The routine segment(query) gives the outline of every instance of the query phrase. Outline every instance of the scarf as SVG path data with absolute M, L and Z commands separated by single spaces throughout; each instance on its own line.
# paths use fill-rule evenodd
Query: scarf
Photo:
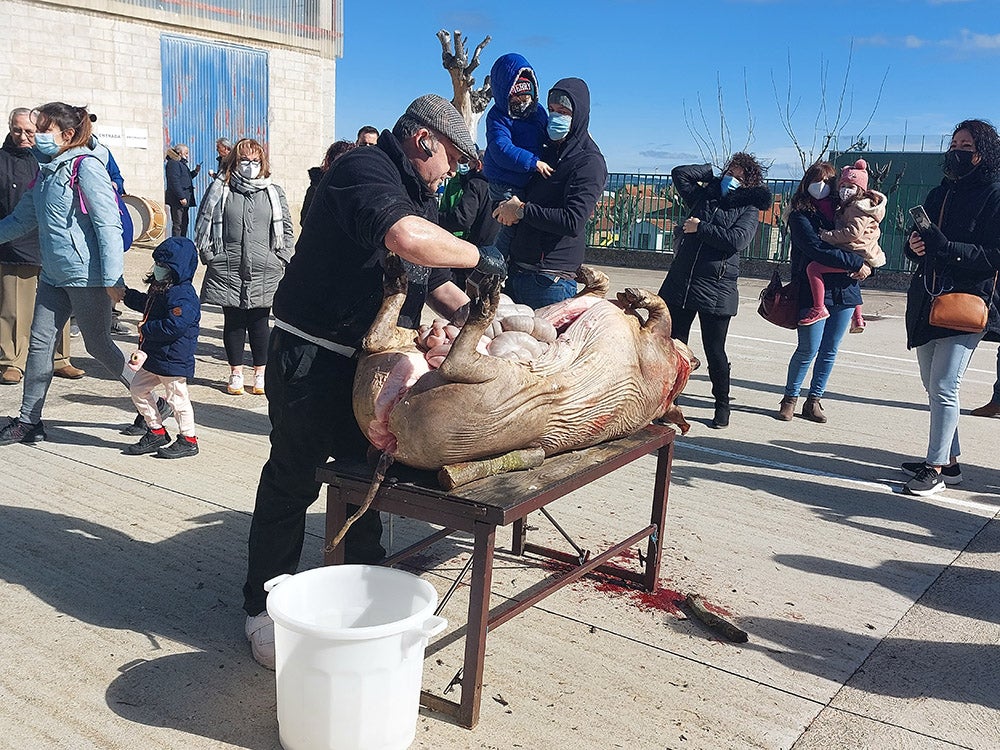
M 204 261 L 223 251 L 223 238 L 222 225 L 224 209 L 234 188 L 239 192 L 246 194 L 262 190 L 266 191 L 272 214 L 270 238 L 271 251 L 278 252 L 284 249 L 284 235 L 283 212 L 277 188 L 272 183 L 270 178 L 248 179 L 237 173 L 233 173 L 227 181 L 216 178 L 210 185 L 202 201 L 202 206 L 196 222 L 194 243 Z

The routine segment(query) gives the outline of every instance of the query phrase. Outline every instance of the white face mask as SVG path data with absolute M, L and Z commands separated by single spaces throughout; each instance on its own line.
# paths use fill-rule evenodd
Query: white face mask
M 845 186 L 840 188 L 839 193 L 841 203 L 845 202 L 851 198 L 856 195 L 858 189 L 857 186 Z
M 259 161 L 253 161 L 244 159 L 239 161 L 239 173 L 244 177 L 250 179 L 256 179 L 261 170 L 261 165 Z
M 831 189 L 828 182 L 823 181 L 821 182 L 815 182 L 810 184 L 807 189 L 809 194 L 816 200 L 822 200 L 830 195 Z

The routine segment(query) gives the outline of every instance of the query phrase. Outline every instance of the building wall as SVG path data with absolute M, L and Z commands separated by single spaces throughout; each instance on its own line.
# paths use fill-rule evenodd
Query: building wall
M 0 57 L 7 71 L 0 92 L 0 110 L 4 115 L 17 106 L 33 107 L 52 100 L 87 106 L 99 118 L 96 126 L 124 132 L 123 144 L 110 144 L 126 180 L 126 191 L 163 203 L 163 107 L 161 90 L 160 33 L 181 33 L 208 40 L 217 39 L 267 50 L 269 57 L 269 150 L 274 181 L 285 189 L 296 226 L 300 205 L 308 184 L 307 169 L 318 164 L 334 135 L 335 61 L 288 48 L 141 21 L 132 21 L 84 10 L 68 10 L 40 3 L 5 0 L 0 5 Z M 192 162 L 214 167 L 216 134 L 205 134 L 204 143 L 191 143 Z

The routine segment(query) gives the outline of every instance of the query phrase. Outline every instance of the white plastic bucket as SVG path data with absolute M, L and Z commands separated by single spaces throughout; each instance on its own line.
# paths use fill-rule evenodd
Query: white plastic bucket
M 314 569 L 291 576 L 280 576 L 267 582 L 267 610 L 275 625 L 277 711 L 280 743 L 285 750 L 405 750 L 415 738 L 425 648 L 429 638 L 445 629 L 448 621 L 434 615 L 438 594 L 428 582 L 406 572 L 377 566 L 341 565 Z

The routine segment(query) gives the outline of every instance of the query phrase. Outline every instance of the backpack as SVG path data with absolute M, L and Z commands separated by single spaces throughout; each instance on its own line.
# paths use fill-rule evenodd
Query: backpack
M 134 233 L 134 228 L 130 213 L 121 196 L 113 186 L 113 192 L 115 196 L 121 218 L 123 246 L 126 252 L 132 244 Z M 88 213 L 79 184 L 79 165 L 84 158 L 99 158 L 88 153 L 74 158 L 70 176 L 70 185 L 77 193 L 82 213 Z

